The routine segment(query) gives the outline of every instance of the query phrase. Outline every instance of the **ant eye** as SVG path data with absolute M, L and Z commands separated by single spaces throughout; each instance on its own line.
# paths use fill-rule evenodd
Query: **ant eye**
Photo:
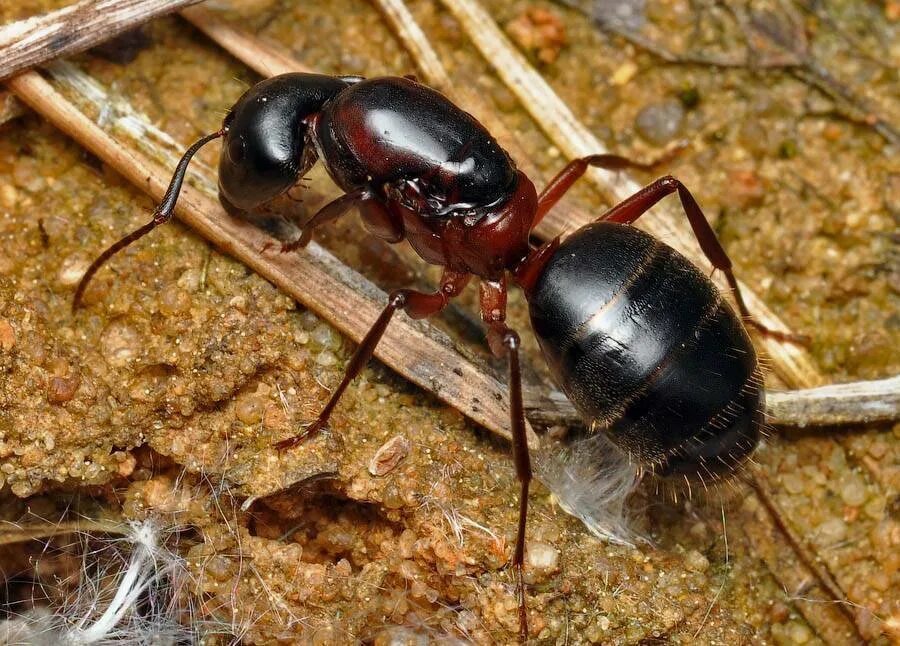
M 245 144 L 242 136 L 233 137 L 228 144 L 228 157 L 233 163 L 238 164 L 244 159 L 245 153 Z

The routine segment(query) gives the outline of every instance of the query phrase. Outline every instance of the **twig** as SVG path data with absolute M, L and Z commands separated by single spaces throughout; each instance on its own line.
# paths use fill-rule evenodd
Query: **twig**
M 78 53 L 155 17 L 171 12 L 201 0 L 82 0 L 82 1 L 50 13 L 9 24 L 0 28 L 0 81 L 19 72 L 57 58 Z
M 454 15 L 479 50 L 555 144 L 570 158 L 606 152 L 606 148 L 577 118 L 521 53 L 516 50 L 497 26 L 493 19 L 476 0 L 441 0 L 442 4 Z M 673 204 L 665 203 L 654 208 L 654 216 L 640 220 L 643 226 L 702 266 L 709 266 L 699 249 L 683 214 L 676 211 Z M 777 373 L 790 387 L 807 387 L 821 384 L 822 380 L 807 352 L 791 344 L 766 337 L 763 341 Z M 592 168 L 586 176 L 600 189 L 617 202 L 637 192 L 642 186 L 623 173 L 612 173 Z M 751 289 L 740 284 L 748 306 L 760 322 L 771 328 L 782 330 L 788 329 Z M 551 211 L 546 220 L 552 222 L 557 234 L 588 222 L 562 221 Z
M 900 416 L 900 375 L 885 379 L 832 385 L 805 390 L 768 392 L 767 397 L 767 411 L 773 424 L 800 428 L 808 426 L 835 426 L 897 420 Z
M 808 389 L 784 391 L 771 390 L 766 393 L 767 422 L 775 426 L 792 428 L 841 426 L 900 420 L 900 375 L 885 379 L 831 385 Z M 571 402 L 560 391 L 545 391 L 531 386 L 524 394 L 526 410 L 530 420 L 543 426 L 569 426 L 583 423 Z
M 182 9 L 180 15 L 187 20 L 217 44 L 253 70 L 265 77 L 292 72 L 313 72 L 314 70 L 293 58 L 277 47 L 264 42 L 255 36 L 236 27 L 220 17 L 216 13 L 200 6 Z
M 11 524 L 0 528 L 0 546 L 23 542 L 35 539 L 43 539 L 70 533 L 84 533 L 91 532 L 124 535 L 129 534 L 129 526 L 123 522 L 111 520 L 99 520 L 83 519 L 78 521 L 40 524 L 27 524 L 23 525 Z
M 386 296 L 374 285 L 339 261 L 317 244 L 311 243 L 302 254 L 262 254 L 270 238 L 250 224 L 229 217 L 207 193 L 214 192 L 215 182 L 206 176 L 204 190 L 185 185 L 175 212 L 181 220 L 224 252 L 237 258 L 291 296 L 314 310 L 352 339 L 360 340 L 384 307 Z M 498 435 L 509 438 L 508 398 L 505 386 L 459 355 L 446 336 L 428 324 L 401 316 L 392 321 L 375 355 L 399 373 Z M 134 149 L 114 140 L 61 95 L 36 72 L 28 72 L 7 81 L 7 85 L 26 103 L 141 189 L 159 200 L 165 191 L 171 174 Z M 529 427 L 530 445 L 537 447 L 537 439 Z

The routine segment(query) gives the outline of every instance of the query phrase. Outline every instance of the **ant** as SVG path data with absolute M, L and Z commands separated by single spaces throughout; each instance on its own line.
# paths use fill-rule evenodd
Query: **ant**
M 231 216 L 249 217 L 293 187 L 319 159 L 344 194 L 321 208 L 305 223 L 299 236 L 281 246 L 282 253 L 302 248 L 311 240 L 314 230 L 357 207 L 368 232 L 392 244 L 406 239 L 424 261 L 444 267 L 439 288 L 433 293 L 396 289 L 349 361 L 343 378 L 316 420 L 301 433 L 275 445 L 287 450 L 322 430 L 347 386 L 364 368 L 397 309 L 418 320 L 437 314 L 476 276 L 480 279 L 480 308 L 491 352 L 508 360 L 513 457 L 520 488 L 519 520 L 512 564 L 516 573 L 521 638 L 528 637 L 523 570 L 528 491 L 532 472 L 526 441 L 519 356 L 520 336 L 505 324 L 508 278 L 525 292 L 533 330 L 553 375 L 590 427 L 601 426 L 632 458 L 661 478 L 686 481 L 724 478 L 734 473 L 758 445 L 764 424 L 764 390 L 758 359 L 741 320 L 766 334 L 796 343 L 804 338 L 767 329 L 752 318 L 744 302 L 729 259 L 690 191 L 673 176 L 661 177 L 563 240 L 559 236 L 537 247 L 528 242 L 532 230 L 590 166 L 614 170 L 651 167 L 616 155 L 602 154 L 576 159 L 564 167 L 540 194 L 485 128 L 444 96 L 409 77 L 372 78 L 296 73 L 275 76 L 248 89 L 229 111 L 220 130 L 202 137 L 187 149 L 152 220 L 109 247 L 89 267 L 75 293 L 72 308 L 78 308 L 90 278 L 111 256 L 171 218 L 190 159 L 205 144 L 224 137 L 218 172 L 220 202 Z M 733 293 L 740 318 L 709 279 L 677 251 L 631 225 L 662 198 L 676 192 L 705 257 L 724 274 Z

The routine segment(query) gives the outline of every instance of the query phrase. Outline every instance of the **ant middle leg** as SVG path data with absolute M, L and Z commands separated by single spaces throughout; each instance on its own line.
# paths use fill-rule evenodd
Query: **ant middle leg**
M 532 471 L 527 442 L 519 356 L 520 336 L 505 324 L 507 293 L 505 278 L 498 281 L 482 280 L 480 292 L 480 302 L 482 318 L 487 327 L 488 344 L 496 357 L 506 355 L 508 359 L 508 383 L 510 398 L 510 426 L 515 469 L 520 485 L 519 516 L 512 564 L 515 570 L 520 630 L 520 637 L 523 642 L 528 638 L 528 628 L 524 576 L 523 571 L 529 488 L 532 477 Z
M 405 289 L 396 290 L 390 294 L 387 305 L 360 343 L 347 366 L 344 376 L 316 420 L 301 433 L 277 443 L 276 448 L 280 450 L 288 449 L 313 436 L 324 428 L 339 400 L 349 384 L 362 370 L 371 358 L 391 319 L 396 311 L 402 309 L 412 318 L 417 319 L 426 318 L 442 310 L 452 297 L 459 295 L 469 279 L 469 275 L 445 270 L 441 282 L 439 290 L 433 293 L 428 293 Z
M 810 342 L 807 336 L 779 331 L 767 327 L 753 317 L 746 305 L 732 267 L 731 261 L 692 194 L 680 181 L 671 176 L 665 176 L 655 181 L 608 210 L 599 220 L 627 224 L 632 224 L 665 196 L 677 192 L 684 211 L 703 253 L 715 268 L 723 272 L 732 291 L 740 314 L 746 323 L 752 326 L 766 336 L 788 342 L 804 344 Z

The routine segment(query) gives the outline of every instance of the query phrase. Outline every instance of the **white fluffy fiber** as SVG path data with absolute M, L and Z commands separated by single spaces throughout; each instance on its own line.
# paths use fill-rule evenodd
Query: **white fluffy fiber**
M 602 432 L 594 432 L 563 445 L 556 443 L 545 449 L 536 458 L 536 475 L 554 495 L 563 510 L 582 521 L 595 536 L 611 543 L 631 545 L 644 539 L 633 529 L 632 511 L 627 504 L 628 497 L 635 491 L 640 479 L 639 470 L 617 446 Z
M 187 573 L 180 558 L 166 548 L 161 531 L 154 521 L 129 524 L 127 535 L 106 540 L 100 550 L 89 551 L 86 540 L 79 583 L 76 593 L 59 607 L 37 608 L 17 617 L 0 623 L 0 644 L 37 646 L 64 645 L 76 646 L 99 645 L 164 646 L 196 642 L 196 637 L 189 628 L 190 608 L 185 608 L 182 586 L 187 580 Z

